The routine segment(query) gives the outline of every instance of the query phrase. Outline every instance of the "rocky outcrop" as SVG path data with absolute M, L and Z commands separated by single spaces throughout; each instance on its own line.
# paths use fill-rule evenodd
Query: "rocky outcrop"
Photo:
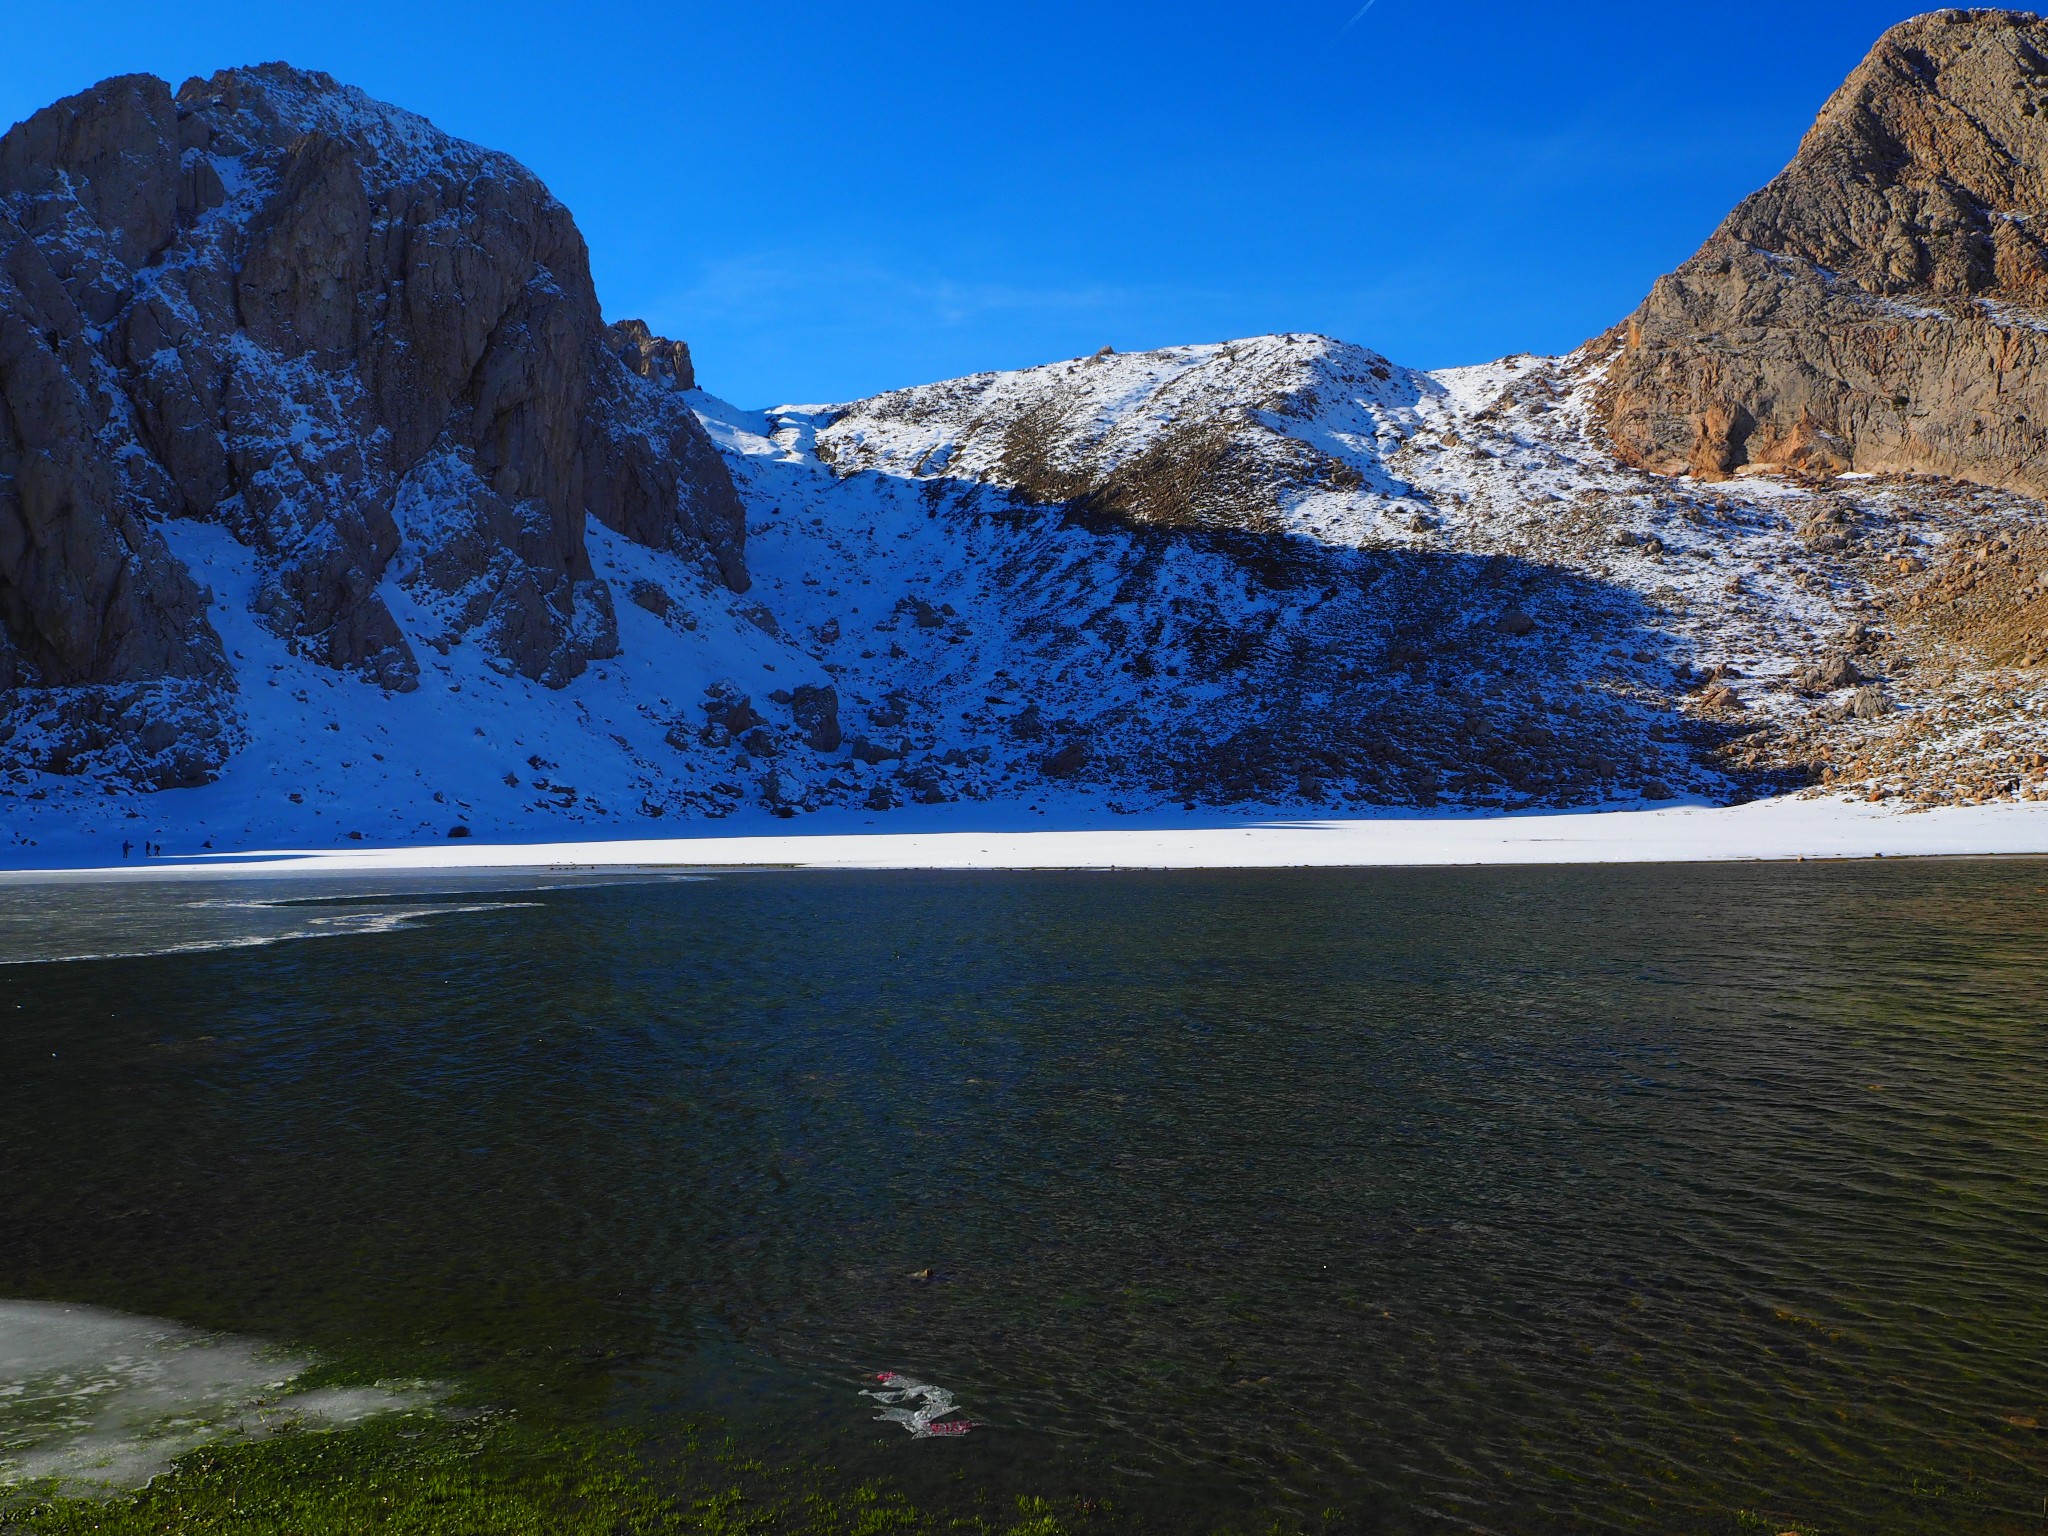
M 416 646 L 478 637 L 506 669 L 557 686 L 618 647 L 611 597 L 591 567 L 585 517 L 644 544 L 696 556 L 727 586 L 745 586 L 743 511 L 720 459 L 668 380 L 629 372 L 598 310 L 583 243 L 568 213 L 526 169 L 317 74 L 269 64 L 170 87 L 149 75 L 120 77 L 43 110 L 0 140 L 0 677 L 14 709 L 44 707 L 22 690 L 188 682 L 212 687 L 217 718 L 230 681 L 201 596 L 158 532 L 169 518 L 221 523 L 259 556 L 258 613 L 304 655 L 402 692 L 417 685 Z M 644 374 L 687 365 L 687 349 L 650 338 Z M 428 623 L 409 635 L 387 600 L 396 581 Z
M 1749 463 L 1817 474 L 1854 470 L 1931 472 L 2037 493 L 2048 491 L 2048 24 L 2031 12 L 1950 9 L 1895 26 L 1828 103 L 1784 174 L 1740 205 L 1694 258 L 1658 283 L 1637 312 L 1590 349 L 1606 372 L 1598 406 L 1612 443 L 1629 464 L 1716 480 Z
M 730 590 L 744 592 L 749 584 L 744 561 L 744 511 L 723 461 L 690 406 L 674 385 L 615 368 L 601 369 L 594 382 L 581 445 L 590 511 L 606 526 L 644 546 L 697 554 Z M 686 368 L 687 349 L 675 342 Z
M 836 690 L 829 685 L 798 685 L 791 697 L 791 712 L 797 728 L 807 746 L 816 752 L 829 753 L 839 751 L 844 739 L 838 716 L 839 704 Z
M 638 376 L 674 389 L 687 391 L 697 387 L 691 353 L 686 343 L 654 335 L 645 321 L 628 319 L 613 323 L 607 330 L 607 344 L 628 370 Z

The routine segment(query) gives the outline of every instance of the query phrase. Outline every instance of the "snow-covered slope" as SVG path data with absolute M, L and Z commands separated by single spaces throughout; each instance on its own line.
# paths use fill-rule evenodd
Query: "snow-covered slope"
M 1672 780 L 1711 794 L 1742 784 L 1827 782 L 1926 800 L 2037 793 L 2043 781 L 2040 663 L 2048 659 L 2048 548 L 2035 501 L 1932 477 L 1848 475 L 1807 480 L 1764 471 L 1709 485 L 1639 472 L 1618 463 L 1591 417 L 1601 375 L 1585 358 L 1521 358 L 1427 375 L 1399 369 L 1367 350 L 1309 335 L 1077 361 L 892 393 L 832 414 L 818 451 L 837 466 L 915 477 L 933 494 L 960 478 L 1064 497 L 1098 525 L 1228 531 L 1294 558 L 1356 552 L 1359 570 L 1413 573 L 1436 604 L 1431 621 L 1379 604 L 1390 647 L 1370 664 L 1429 658 L 1420 681 L 1447 702 L 1479 696 L 1481 714 L 1498 722 L 1503 703 L 1562 683 L 1576 709 L 1561 737 L 1582 747 L 1618 739 L 1595 701 L 1630 700 L 1643 727 L 1689 756 Z M 1490 604 L 1517 600 L 1515 644 L 1482 644 Z
M 110 859 L 124 846 L 327 846 L 464 835 L 521 841 L 662 832 L 731 816 L 873 823 L 905 806 L 985 805 L 984 819 L 1190 809 L 1603 806 L 1828 786 L 1905 799 L 2039 798 L 2047 770 L 2048 542 L 2035 501 L 1929 477 L 1753 473 L 1708 484 L 1626 468 L 1598 420 L 1611 351 L 1421 374 L 1352 344 L 1301 333 L 1073 360 L 901 390 L 851 404 L 745 412 L 692 388 L 687 350 L 631 322 L 605 326 L 569 214 L 527 171 L 322 76 L 266 65 L 171 89 L 146 75 L 113 80 L 41 112 L 0 139 L 0 858 Z
M 1587 432 L 1588 376 L 1572 362 L 1526 358 L 1429 376 L 1322 337 L 1290 336 L 1071 362 L 899 392 L 850 406 L 746 412 L 690 394 L 748 507 L 749 591 L 734 594 L 697 559 L 589 528 L 593 573 L 618 594 L 619 652 L 557 689 L 518 675 L 475 633 L 422 650 L 420 688 L 406 695 L 306 659 L 255 614 L 263 561 L 223 528 L 191 521 L 163 525 L 172 549 L 211 594 L 210 616 L 234 665 L 250 741 L 210 786 L 145 795 L 92 779 L 16 774 L 0 791 L 11 842 L 103 850 L 122 839 L 230 848 L 438 837 L 566 838 L 843 807 L 872 822 L 896 805 L 961 801 L 1060 810 L 1640 803 L 1681 794 L 1719 800 L 1824 777 L 1825 762 L 1894 772 L 1893 791 L 2034 793 L 2044 736 L 2028 673 L 1998 673 L 1912 616 L 1909 591 L 1937 583 L 1953 550 L 1983 550 L 2034 515 L 2032 505 L 1994 492 L 1867 478 L 1812 487 L 1757 476 L 1710 488 L 1622 469 Z M 409 525 L 380 592 L 407 633 L 437 632 L 416 604 Z

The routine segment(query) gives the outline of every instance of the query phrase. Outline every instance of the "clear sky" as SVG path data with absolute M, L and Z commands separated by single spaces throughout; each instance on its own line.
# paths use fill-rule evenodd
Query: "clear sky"
M 8 0 L 0 59 L 0 118 L 9 122 L 109 74 L 146 69 L 172 81 L 273 57 L 324 70 L 529 164 L 578 216 L 608 316 L 637 316 L 692 343 L 704 385 L 745 405 L 845 399 L 893 386 L 1074 355 L 1287 330 L 1328 332 L 1422 367 L 1568 348 L 1626 314 L 1655 276 L 1683 260 L 1737 200 L 1783 166 L 1815 111 L 1885 27 L 1923 7 L 1880 0 L 1550 0 L 1263 0 L 1038 0 L 1032 4 L 944 0 L 441 4 L 388 0 Z

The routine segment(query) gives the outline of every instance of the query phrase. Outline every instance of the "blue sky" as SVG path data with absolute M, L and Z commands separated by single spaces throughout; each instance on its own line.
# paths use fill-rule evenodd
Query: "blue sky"
M 1595 0 L 1573 5 L 1454 0 L 1327 0 L 1170 4 L 1141 1 L 662 4 L 201 3 L 11 0 L 0 66 L 0 118 L 9 122 L 109 74 L 144 69 L 172 80 L 271 57 L 326 70 L 531 165 L 578 216 L 607 314 L 636 315 L 692 343 L 706 387 L 746 404 L 833 400 L 985 368 L 1024 366 L 1113 344 L 1122 350 L 1283 330 L 1328 332 L 1426 367 L 1568 348 L 1619 318 L 1743 196 L 1782 167 L 1817 108 L 1885 27 L 1923 7 L 1858 0 L 1720 0 L 1707 6 Z

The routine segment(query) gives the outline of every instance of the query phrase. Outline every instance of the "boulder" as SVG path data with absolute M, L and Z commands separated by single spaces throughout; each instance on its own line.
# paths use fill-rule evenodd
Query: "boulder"
M 709 721 L 736 740 L 756 727 L 767 724 L 766 719 L 755 708 L 750 697 L 727 687 L 717 687 L 711 692 L 704 706 Z
M 665 588 L 651 580 L 641 579 L 635 581 L 630 588 L 629 595 L 634 604 L 658 617 L 665 618 L 674 606 L 673 600 Z
M 807 746 L 815 751 L 825 753 L 836 752 L 844 740 L 838 718 L 838 696 L 830 685 L 801 685 L 792 692 L 790 707 L 793 719 Z
M 948 787 L 946 776 L 939 765 L 927 762 L 899 770 L 897 778 L 911 794 L 912 799 L 919 804 L 940 804 L 950 802 L 954 797 Z
M 1048 778 L 1061 779 L 1072 777 L 1085 767 L 1088 761 L 1088 750 L 1082 742 L 1074 741 L 1066 744 L 1040 761 L 1041 772 Z
M 859 761 L 871 765 L 902 758 L 904 753 L 901 747 L 891 747 L 873 742 L 865 736 L 858 736 L 853 740 L 848 749 L 850 756 Z
M 1819 663 L 1800 668 L 1794 675 L 1795 686 L 1808 693 L 1824 693 L 1861 683 L 1865 678 L 1847 654 L 1836 654 Z

